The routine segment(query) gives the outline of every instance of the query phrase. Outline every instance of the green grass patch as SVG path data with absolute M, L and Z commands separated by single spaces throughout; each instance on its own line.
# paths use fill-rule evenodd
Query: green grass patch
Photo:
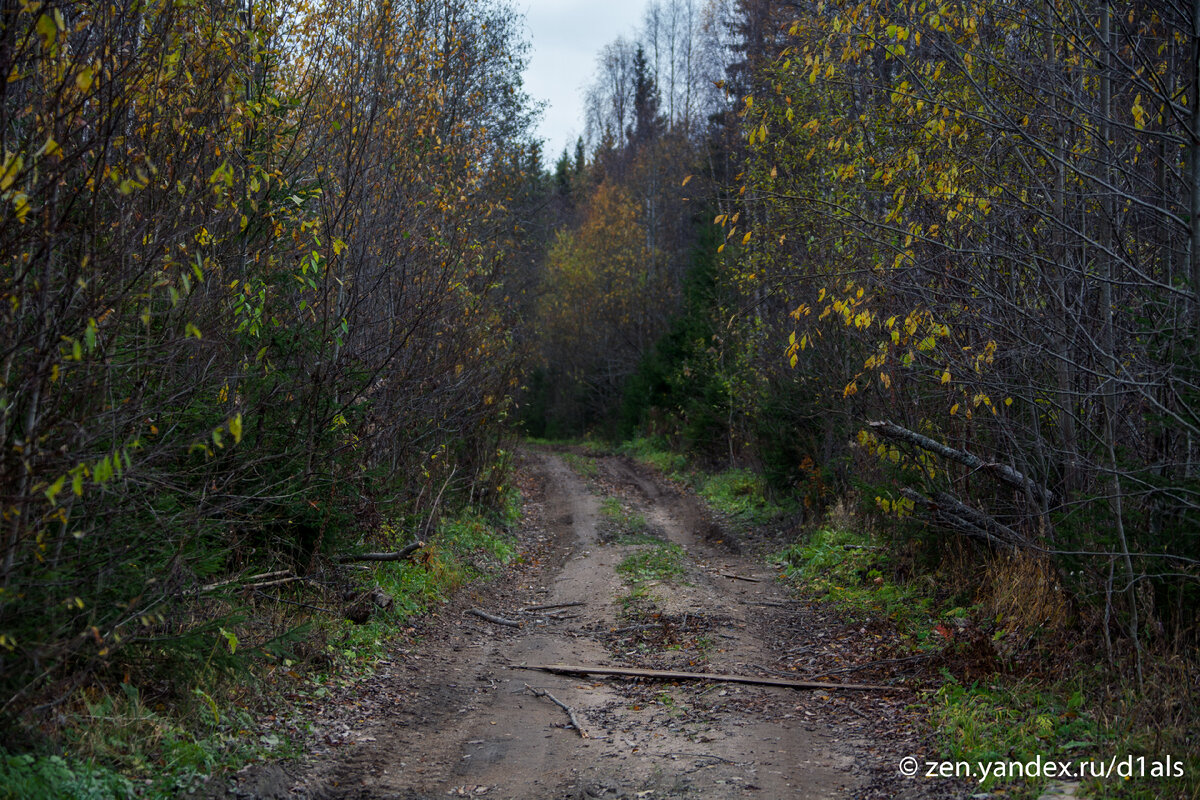
M 686 480 L 688 476 L 687 471 L 687 458 L 682 454 L 673 452 L 660 440 L 648 438 L 636 438 L 621 445 L 618 451 L 657 470 L 665 476 L 678 480 Z
M 638 551 L 628 556 L 616 567 L 616 571 L 628 582 L 635 585 L 651 581 L 669 581 L 680 577 L 685 573 L 684 552 L 677 544 L 660 542 L 653 545 L 641 547 Z
M 607 496 L 600 500 L 600 510 L 603 522 L 602 540 L 622 545 L 656 544 L 662 539 L 654 535 L 644 515 L 625 505 L 617 497 Z
M 567 452 L 561 452 L 560 456 L 579 476 L 585 479 L 595 479 L 598 475 L 598 465 L 594 458 L 579 455 L 575 453 Z
M 829 599 L 856 621 L 870 617 L 890 619 L 900 633 L 908 637 L 917 649 L 938 649 L 942 644 L 932 629 L 932 619 L 936 614 L 932 600 L 918 587 L 908 584 L 897 584 L 888 579 L 891 569 L 889 556 L 886 551 L 871 544 L 870 537 L 853 531 L 826 528 L 815 531 L 806 541 L 794 544 L 775 555 L 773 560 L 784 566 L 786 576 L 816 596 Z
M 929 704 L 931 723 L 938 733 L 943 758 L 957 762 L 978 763 L 1030 763 L 1040 756 L 1043 760 L 1072 761 L 1099 756 L 1102 734 L 1095 720 L 1084 711 L 1084 692 L 1065 684 L 1047 689 L 1031 682 L 1013 681 L 965 687 L 947 675 L 947 681 L 934 695 Z M 1005 776 L 998 778 L 993 773 L 980 786 L 981 790 L 1003 789 L 1008 797 L 1036 797 L 1046 783 L 1046 779 Z
M 713 475 L 699 477 L 697 490 L 711 507 L 741 523 L 749 525 L 765 524 L 785 514 L 788 508 L 770 498 L 764 478 L 749 469 L 734 469 Z

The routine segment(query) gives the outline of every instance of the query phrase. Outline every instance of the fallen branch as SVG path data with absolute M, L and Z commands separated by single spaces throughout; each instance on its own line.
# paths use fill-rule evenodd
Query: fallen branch
M 1020 548 L 1028 546 L 1029 542 L 1019 533 L 977 510 L 972 508 L 945 492 L 938 492 L 931 498 L 909 488 L 903 488 L 900 493 L 908 499 L 932 512 L 935 518 L 967 535 L 993 543 L 998 543 L 1011 548 Z
M 906 687 L 900 687 L 864 684 L 845 684 L 811 681 L 803 681 L 735 675 L 611 667 L 572 666 L 563 664 L 543 665 L 515 665 L 508 665 L 510 669 L 534 670 L 562 674 L 600 675 L 644 678 L 660 680 L 695 680 L 719 682 L 738 683 L 799 689 L 831 689 L 887 691 L 905 691 Z
M 520 628 L 522 623 L 487 613 L 481 610 L 472 608 L 468 610 L 468 613 L 495 624 L 511 627 Z
M 722 577 L 749 582 L 758 583 L 762 582 L 762 580 L 758 578 L 749 577 L 731 573 L 719 573 Z
M 288 583 L 303 579 L 302 577 L 296 576 L 290 576 L 261 582 L 243 585 L 238 588 L 243 589 L 249 589 L 256 590 L 264 588 Z
M 573 709 L 558 699 L 549 692 L 545 690 L 532 687 L 526 684 L 525 688 L 538 697 L 544 697 L 550 700 L 561 708 L 566 712 L 573 727 L 581 738 L 589 738 L 579 721 Z
M 989 471 L 1000 480 L 1014 487 L 1027 492 L 1047 509 L 1056 503 L 1056 495 L 1049 490 L 1036 484 L 1029 478 L 1012 467 L 995 462 L 988 462 L 969 452 L 954 448 L 889 421 L 868 422 L 870 428 L 888 438 L 909 443 L 957 462 L 973 469 Z
M 245 581 L 265 580 L 282 576 L 288 576 L 292 574 L 290 569 L 272 571 L 249 576 L 240 576 L 217 582 L 197 588 L 194 593 L 206 593 L 227 586 Z M 244 588 L 253 588 L 264 584 L 256 584 Z
M 587 605 L 586 601 L 570 601 L 572 602 L 557 603 L 528 606 L 520 609 L 523 612 L 531 612 Z
M 405 560 L 415 552 L 426 545 L 424 541 L 415 541 L 395 552 L 384 552 L 353 554 L 346 554 L 338 557 L 339 563 L 346 563 L 359 561 L 382 562 L 391 562 Z
M 642 624 L 628 626 L 607 631 L 607 635 L 621 635 L 629 633 L 661 628 L 663 623 L 659 622 L 660 623 Z

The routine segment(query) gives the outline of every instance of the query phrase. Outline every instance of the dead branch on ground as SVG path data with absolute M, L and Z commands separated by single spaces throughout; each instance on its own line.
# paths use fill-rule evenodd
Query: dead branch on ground
M 549 692 L 543 689 L 539 689 L 525 684 L 525 688 L 537 697 L 544 697 L 550 700 L 561 708 L 566 712 L 573 727 L 581 738 L 589 738 L 579 721 L 573 709 L 558 699 Z
M 906 691 L 907 687 L 861 684 L 843 684 L 813 681 L 803 681 L 735 675 L 611 667 L 567 665 L 563 664 L 541 665 L 509 664 L 507 668 L 552 672 L 550 673 L 636 677 L 659 680 L 694 680 L 735 683 L 799 689 L 809 689 L 883 691 Z
M 472 608 L 468 610 L 468 613 L 495 624 L 511 627 L 520 628 L 522 623 L 487 613 L 481 610 Z

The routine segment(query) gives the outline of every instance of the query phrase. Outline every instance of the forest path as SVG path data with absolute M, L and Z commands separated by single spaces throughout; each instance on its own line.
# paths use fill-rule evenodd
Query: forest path
M 332 748 L 298 775 L 290 773 L 286 796 L 319 799 L 471 796 L 494 798 L 832 798 L 898 795 L 878 780 L 881 768 L 894 775 L 894 759 L 884 765 L 860 706 L 886 702 L 892 716 L 912 695 L 882 700 L 865 693 L 810 691 L 720 683 L 675 683 L 567 676 L 512 668 L 508 665 L 566 663 L 770 676 L 792 654 L 814 650 L 796 646 L 796 607 L 764 561 L 743 555 L 694 497 L 626 458 L 528 451 L 523 463 L 527 517 L 520 534 L 526 558 L 499 580 L 469 588 L 440 610 L 427 631 L 354 694 L 316 721 Z M 547 691 L 574 710 L 588 738 L 570 728 L 566 712 L 528 687 Z M 470 614 L 472 608 L 522 623 L 520 629 L 494 624 Z M 925 796 L 929 788 L 905 782 L 903 796 Z M 582 602 L 555 610 L 523 612 L 528 606 Z M 826 641 L 829 631 L 809 631 L 800 643 Z M 243 786 L 241 796 L 272 795 Z M 571 458 L 586 479 L 564 461 Z

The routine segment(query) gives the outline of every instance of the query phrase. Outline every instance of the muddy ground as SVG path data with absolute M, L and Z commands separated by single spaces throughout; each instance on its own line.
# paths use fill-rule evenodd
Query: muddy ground
M 801 690 L 710 682 L 666 682 L 562 675 L 517 668 L 529 664 L 603 665 L 802 679 L 840 665 L 876 660 L 884 633 L 843 623 L 831 609 L 795 598 L 762 555 L 766 545 L 715 521 L 695 497 L 649 470 L 621 457 L 576 454 L 595 466 L 582 478 L 555 451 L 530 449 L 519 469 L 528 506 L 519 535 L 524 557 L 496 580 L 471 587 L 419 624 L 416 637 L 397 643 L 394 655 L 373 677 L 310 708 L 316 733 L 305 763 L 248 768 L 231 782 L 227 796 L 308 799 L 476 797 L 501 798 L 920 798 L 969 796 L 972 787 L 947 780 L 905 779 L 896 767 L 903 755 L 932 758 L 935 751 L 923 722 L 921 681 L 902 663 L 828 677 L 897 687 L 895 691 Z M 665 580 L 633 582 L 616 568 L 633 554 L 660 552 L 664 541 L 682 547 L 678 573 Z M 616 498 L 630 519 L 644 518 L 646 525 L 631 529 L 600 512 L 603 498 Z M 571 726 L 566 710 L 535 691 L 548 692 L 573 711 L 585 736 Z M 473 608 L 520 624 L 519 628 L 489 622 L 470 613 Z M 555 609 L 527 611 L 528 607 L 570 603 Z

